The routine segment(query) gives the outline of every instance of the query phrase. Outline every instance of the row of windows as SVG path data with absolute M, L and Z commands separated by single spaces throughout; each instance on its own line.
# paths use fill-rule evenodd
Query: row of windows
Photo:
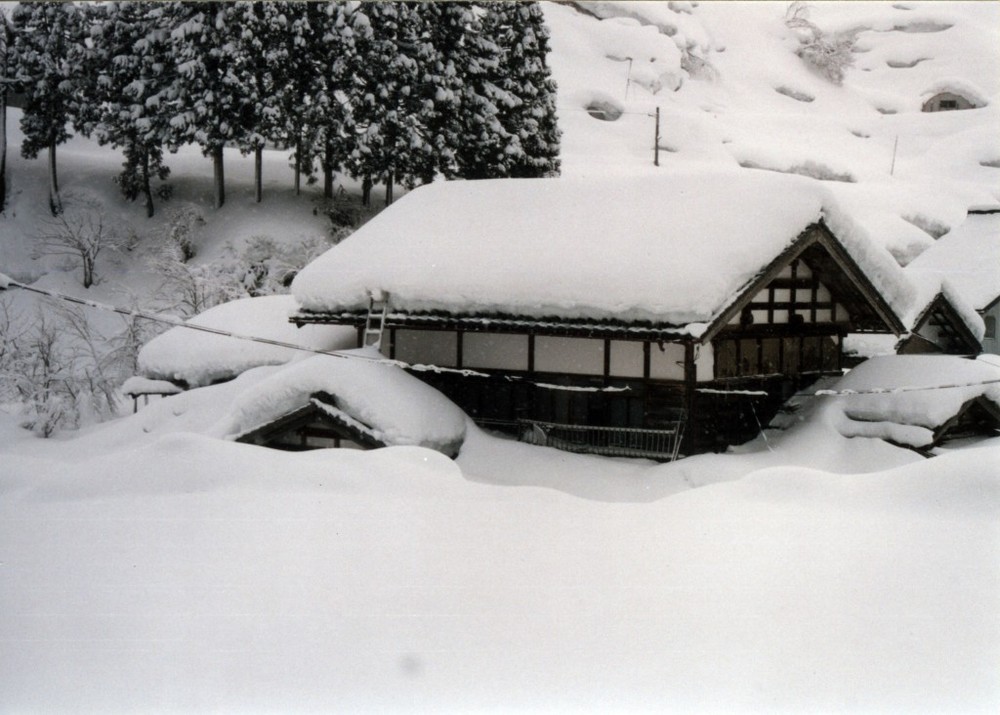
M 676 343 L 650 344 L 647 349 L 645 342 L 549 336 L 536 336 L 532 339 L 524 334 L 463 333 L 460 338 L 456 331 L 415 330 L 396 328 L 389 331 L 389 340 L 383 342 L 383 351 L 395 359 L 410 363 L 420 363 L 451 367 L 597 376 L 607 375 L 624 378 L 643 378 L 647 373 L 651 379 L 684 380 L 684 346 Z M 704 380 L 711 377 L 708 355 L 698 362 Z
M 795 375 L 808 372 L 836 372 L 840 366 L 840 346 L 838 338 L 831 336 L 792 336 L 788 337 L 775 337 L 732 339 L 722 339 L 715 342 L 715 373 L 717 378 L 732 378 L 776 374 Z

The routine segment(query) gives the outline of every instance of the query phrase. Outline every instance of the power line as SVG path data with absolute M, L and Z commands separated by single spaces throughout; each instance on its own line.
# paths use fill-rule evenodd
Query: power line
M 369 357 L 361 354 L 326 350 L 268 338 L 238 333 L 208 326 L 193 324 L 180 319 L 133 309 L 128 309 L 76 297 L 54 291 L 26 285 L 0 274 L 0 293 L 6 288 L 17 288 L 60 300 L 126 316 L 235 339 L 343 359 L 363 360 L 375 364 L 389 365 L 418 372 L 426 372 L 455 374 L 462 377 L 497 378 L 530 384 L 545 389 L 578 392 L 629 392 L 629 387 L 585 387 L 567 386 L 538 382 L 514 375 L 499 375 L 466 368 L 452 368 L 429 364 L 416 364 L 384 357 Z
M 0 274 L 0 293 L 6 288 L 16 288 L 96 309 L 120 314 L 128 317 L 139 318 L 168 325 L 221 336 L 342 359 L 362 360 L 376 364 L 390 365 L 418 372 L 428 372 L 454 374 L 464 377 L 497 378 L 531 384 L 544 389 L 578 392 L 620 392 L 629 391 L 629 387 L 588 387 L 566 386 L 534 381 L 515 375 L 499 375 L 466 368 L 452 368 L 430 364 L 408 363 L 404 361 L 383 357 L 378 358 L 340 351 L 324 350 L 278 340 L 234 332 L 190 323 L 178 318 L 105 304 L 23 284 Z M 1000 378 L 987 380 L 926 386 L 882 387 L 854 390 L 818 390 L 812 393 L 800 393 L 797 397 L 821 397 L 867 395 L 889 395 L 911 392 L 956 389 L 1000 384 Z M 698 392 L 714 394 L 753 397 L 770 396 L 765 390 L 726 390 L 711 388 L 696 388 Z

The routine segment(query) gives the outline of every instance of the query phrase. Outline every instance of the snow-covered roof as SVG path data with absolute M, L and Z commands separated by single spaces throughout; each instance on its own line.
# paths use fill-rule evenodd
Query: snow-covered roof
M 989 104 L 986 93 L 969 81 L 956 77 L 938 80 L 921 94 L 921 98 L 926 100 L 938 94 L 945 93 L 957 94 L 963 97 L 976 107 L 983 107 Z
M 812 179 L 758 171 L 667 171 L 643 176 L 588 179 L 517 179 L 433 183 L 413 191 L 300 272 L 291 289 L 305 311 L 324 313 L 367 308 L 370 296 L 389 295 L 392 307 L 397 310 L 576 319 L 607 319 L 625 322 L 648 321 L 675 326 L 699 326 L 711 322 L 758 273 L 792 244 L 809 225 L 823 220 L 897 312 L 912 302 L 912 288 L 888 253 L 871 243 L 865 229 L 843 210 L 832 188 Z
M 843 435 L 850 437 L 876 437 L 915 447 L 924 447 L 933 443 L 936 430 L 958 414 L 966 403 L 980 397 L 1000 406 L 1000 368 L 985 361 L 942 355 L 896 355 L 873 358 L 862 363 L 842 378 L 832 389 L 838 392 L 858 392 L 841 397 L 846 418 L 839 427 Z
M 915 282 L 923 283 L 935 280 L 947 280 L 960 295 L 977 310 L 981 310 L 1000 297 L 1000 213 L 985 214 L 970 214 L 964 222 L 945 235 L 908 265 L 905 270 Z
M 153 339 L 142 348 L 138 356 L 139 370 L 144 377 L 184 383 L 191 388 L 235 377 L 250 368 L 268 365 L 278 365 L 307 354 L 291 348 L 253 342 L 237 338 L 179 327 L 174 327 Z M 299 330 L 288 322 L 288 317 L 296 308 L 295 300 L 286 294 L 236 300 L 213 307 L 191 319 L 187 323 L 234 333 L 294 344 L 317 350 L 334 350 L 356 346 L 356 333 L 353 329 L 336 326 L 306 326 Z
M 334 397 L 334 405 L 324 404 L 323 409 L 378 442 L 389 446 L 412 445 L 427 447 L 451 455 L 457 453 L 465 434 L 466 419 L 464 413 L 438 391 L 394 365 L 384 363 L 377 352 L 362 349 L 344 352 L 342 357 L 316 355 L 287 366 L 252 386 L 234 402 L 229 415 L 215 431 L 233 440 L 311 404 L 310 397 L 319 392 Z

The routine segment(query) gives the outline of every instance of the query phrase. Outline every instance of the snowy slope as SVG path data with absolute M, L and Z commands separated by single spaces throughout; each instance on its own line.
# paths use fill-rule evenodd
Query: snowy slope
M 794 54 L 799 45 L 798 33 L 784 25 L 787 3 L 547 3 L 545 16 L 553 31 L 551 64 L 559 87 L 560 126 L 564 129 L 565 175 L 630 173 L 653 164 L 654 109 L 661 108 L 661 169 L 693 164 L 758 167 L 856 184 L 858 195 L 877 196 L 895 215 L 883 220 L 882 240 L 903 265 L 932 244 L 935 237 L 961 223 L 969 207 L 1000 202 L 1000 137 L 998 133 L 1000 80 L 1000 5 L 992 2 L 884 3 L 823 2 L 811 7 L 811 20 L 826 33 L 857 30 L 855 63 L 838 87 L 812 70 Z M 973 90 L 989 103 L 982 109 L 929 114 L 918 111 L 927 93 L 942 84 Z M 590 115 L 588 106 L 620 116 L 612 121 Z
M 457 461 L 417 447 L 286 454 L 219 439 L 260 384 L 286 367 L 253 368 L 232 381 L 157 400 L 134 415 L 40 441 L 0 411 L 0 710 L 14 712 L 618 711 L 623 712 L 995 712 L 1000 710 L 1000 568 L 1000 445 L 996 439 L 927 460 L 877 439 L 842 437 L 844 399 L 806 395 L 784 425 L 727 454 L 703 455 L 667 465 L 573 455 L 499 439 L 470 426 Z M 793 53 L 799 41 L 783 22 L 786 3 L 588 3 L 588 12 L 547 3 L 567 178 L 652 174 L 653 108 L 662 109 L 661 171 L 758 167 L 825 177 L 845 206 L 880 206 L 874 233 L 899 263 L 907 263 L 964 221 L 969 206 L 997 203 L 1000 160 L 997 114 L 1000 3 L 815 3 L 812 20 L 827 32 L 860 28 L 858 62 L 838 88 L 807 69 Z M 265 204 L 252 204 L 251 161 L 228 153 L 229 201 L 221 212 L 210 209 L 211 165 L 194 149 L 169 158 L 176 177 L 175 205 L 196 207 L 206 219 L 196 238 L 199 264 L 257 233 L 291 239 L 328 230 L 310 195 L 293 196 L 284 152 L 267 152 Z M 74 271 L 54 259 L 31 260 L 31 238 L 45 205 L 45 164 L 17 158 L 16 111 L 10 112 L 12 204 L 0 221 L 0 273 L 83 294 Z M 116 224 L 135 227 L 143 253 L 163 224 L 120 200 L 111 181 L 122 157 L 77 138 L 60 152 L 62 186 L 102 196 Z M 103 280 L 87 296 L 116 303 L 151 291 L 158 279 L 131 253 L 98 259 Z M 984 109 L 928 115 L 916 111 L 926 92 L 942 81 L 970 87 L 989 102 Z M 31 318 L 37 300 L 13 291 L 1 298 Z M 614 122 L 597 119 L 585 110 L 625 110 Z

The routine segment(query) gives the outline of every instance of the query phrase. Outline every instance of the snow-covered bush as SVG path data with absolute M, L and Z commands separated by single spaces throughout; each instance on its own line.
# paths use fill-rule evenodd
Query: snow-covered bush
M 182 262 L 186 262 L 192 259 L 197 253 L 194 243 L 194 236 L 196 229 L 204 225 L 205 221 L 202 215 L 195 209 L 191 207 L 180 207 L 170 211 L 160 237 L 164 250 L 176 253 L 176 257 Z
M 22 426 L 42 437 L 49 437 L 62 429 L 74 429 L 84 422 L 107 419 L 115 414 L 119 405 L 118 387 L 124 379 L 135 373 L 138 350 L 156 328 L 149 322 L 132 316 L 126 319 L 123 329 L 108 336 L 96 330 L 81 308 L 68 306 L 53 301 L 39 305 L 36 312 L 29 316 L 14 310 L 10 300 L 3 296 L 0 302 L 0 402 L 18 406 Z
M 153 299 L 158 309 L 176 313 L 184 317 L 190 317 L 218 304 L 244 296 L 245 292 L 239 279 L 235 278 L 224 266 L 217 263 L 195 265 L 182 260 L 182 256 L 175 251 L 163 250 L 155 253 L 148 263 L 150 270 L 159 276 L 161 280 Z
M 282 242 L 263 235 L 251 237 L 239 248 L 231 242 L 227 244 L 221 257 L 214 261 L 197 265 L 187 262 L 173 243 L 158 248 L 149 262 L 150 270 L 162 278 L 156 300 L 159 308 L 189 318 L 221 303 L 243 298 L 287 293 L 292 280 L 299 270 L 329 248 L 346 233 L 346 229 L 332 238 L 318 235 L 306 236 L 295 242 Z
M 240 250 L 231 243 L 227 245 L 224 257 L 219 262 L 221 270 L 236 279 L 249 297 L 287 293 L 289 285 L 297 272 L 313 259 L 331 247 L 337 241 L 317 235 L 303 237 L 298 242 L 284 243 L 265 235 L 258 235 L 250 238 Z M 338 231 L 336 238 L 340 239 L 345 231 Z
M 805 61 L 808 65 L 834 84 L 838 85 L 842 84 L 846 70 L 854 64 L 853 50 L 857 40 L 856 31 L 838 33 L 833 35 L 827 35 L 809 19 L 810 6 L 797 1 L 792 3 L 786 11 L 785 24 L 790 28 L 803 31 L 799 36 L 800 44 L 796 54 Z

